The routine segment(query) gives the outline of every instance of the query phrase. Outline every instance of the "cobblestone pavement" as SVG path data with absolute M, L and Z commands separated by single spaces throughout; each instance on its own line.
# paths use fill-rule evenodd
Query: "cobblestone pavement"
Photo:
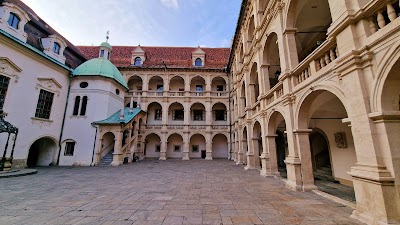
M 281 179 L 260 177 L 258 171 L 246 171 L 240 166 L 236 166 L 234 162 L 222 160 L 208 161 L 197 160 L 187 161 L 169 160 L 167 161 L 148 161 L 115 167 L 64 167 L 40 168 L 37 175 L 4 179 L 0 179 L 0 225 L 22 224 L 26 225 L 45 224 L 86 224 L 101 225 L 118 224 L 125 225 L 138 224 L 142 225 L 153 224 L 267 224 L 275 225 L 290 224 L 325 225 L 334 224 L 350 225 L 359 223 L 349 218 L 353 210 L 312 193 L 293 192 L 285 188 Z

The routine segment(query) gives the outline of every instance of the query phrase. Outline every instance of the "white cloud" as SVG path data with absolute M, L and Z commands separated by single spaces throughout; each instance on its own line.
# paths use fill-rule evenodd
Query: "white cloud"
M 179 5 L 178 0 L 160 0 L 162 4 L 169 8 L 176 9 L 180 8 L 179 7 Z

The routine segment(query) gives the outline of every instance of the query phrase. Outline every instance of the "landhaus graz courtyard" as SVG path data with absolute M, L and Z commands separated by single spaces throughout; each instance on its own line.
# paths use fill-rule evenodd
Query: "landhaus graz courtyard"
M 128 206 L 140 199 L 161 204 L 161 210 L 170 210 L 168 202 L 189 206 L 191 197 L 195 198 L 194 208 L 211 201 L 219 206 L 210 206 L 215 212 L 208 213 L 207 207 L 182 215 L 177 212 L 160 212 L 158 223 L 202 223 L 215 222 L 232 223 L 311 224 L 335 224 L 352 224 L 357 220 L 369 224 L 400 224 L 400 146 L 398 134 L 400 130 L 399 33 L 400 0 L 243 0 L 231 48 L 122 46 L 112 46 L 108 36 L 99 46 L 75 46 L 47 24 L 30 8 L 19 0 L 1 0 L 0 8 L 0 105 L 6 120 L 17 128 L 19 132 L 0 133 L 1 170 L 43 166 L 75 166 L 68 168 L 61 167 L 41 168 L 35 176 L 1 180 L 3 204 L 8 206 L 4 220 L 23 224 L 29 219 L 52 223 L 40 212 L 54 205 L 56 218 L 71 213 L 77 218 L 58 223 L 77 223 L 92 219 L 80 212 L 105 204 L 108 210 L 123 210 L 125 199 Z M 329 187 L 337 187 L 354 193 L 355 207 L 353 211 L 315 195 L 312 191 L 320 188 L 321 181 Z M 250 209 L 259 210 L 275 209 L 266 214 L 276 219 L 257 216 L 260 221 L 252 221 L 251 211 L 228 215 L 223 213 L 221 203 L 230 203 L 237 212 L 242 199 Z M 82 186 L 83 191 L 77 190 L 60 194 L 48 182 L 64 174 L 80 174 L 87 179 L 71 176 L 60 184 Z M 40 182 L 46 193 L 31 196 L 23 194 L 29 189 L 25 182 Z M 138 209 L 152 207 L 143 202 L 133 208 L 126 223 L 134 223 L 143 213 Z M 92 215 L 106 223 L 118 221 L 108 211 L 103 215 Z M 229 189 L 218 185 L 218 167 L 225 172 L 219 179 L 227 180 Z M 133 190 L 153 183 L 163 191 Z M 114 183 L 100 177 L 102 173 L 116 173 Z M 203 182 L 198 191 L 190 179 L 198 175 Z M 22 214 L 30 208 L 42 216 L 34 217 Z M 144 160 L 143 164 L 132 163 L 134 154 Z M 287 220 L 286 210 L 301 219 Z M 192 222 L 184 222 L 189 214 L 198 215 Z M 184 189 L 186 174 L 190 177 L 188 190 Z M 76 192 L 84 200 L 73 202 Z M 317 213 L 324 208 L 329 218 Z M 146 174 L 146 168 L 150 171 L 144 182 L 141 175 Z M 188 169 L 180 173 L 183 177 L 175 176 L 183 167 Z M 84 188 L 87 184 L 92 185 L 94 191 Z M 129 181 L 122 176 L 136 176 Z M 270 202 L 278 200 L 281 208 Z M 84 173 L 93 173 L 89 179 Z M 170 178 L 165 180 L 158 173 Z M 185 197 L 188 204 L 181 204 Z M 113 218 L 101 220 L 107 215 Z M 284 190 L 280 178 L 284 179 Z

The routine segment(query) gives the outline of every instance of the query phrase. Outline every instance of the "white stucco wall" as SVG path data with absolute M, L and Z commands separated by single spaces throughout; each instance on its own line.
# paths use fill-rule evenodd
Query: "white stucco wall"
M 218 134 L 213 138 L 212 151 L 212 157 L 215 159 L 227 159 L 228 157 L 228 146 L 227 139 L 224 135 L 220 134 Z
M 91 125 L 93 122 L 103 120 L 107 118 L 122 108 L 123 104 L 124 89 L 113 80 L 101 77 L 80 77 L 72 79 L 71 92 L 67 110 L 65 127 L 63 137 L 63 141 L 68 139 L 76 141 L 75 151 L 73 156 L 65 156 L 64 154 L 65 146 L 62 150 L 62 153 L 60 159 L 60 165 L 80 165 L 87 166 L 92 163 L 93 149 L 98 147 L 94 146 L 96 134 L 96 128 Z M 81 96 L 81 100 L 86 95 L 88 99 L 86 114 L 85 116 L 73 116 L 73 112 L 76 96 Z M 85 81 L 90 85 L 86 88 L 80 88 L 79 84 Z M 120 94 L 116 95 L 115 90 L 120 89 Z
M 146 137 L 146 158 L 159 158 L 160 156 L 160 152 L 156 152 L 156 145 L 160 145 L 161 147 L 160 139 L 161 138 L 156 135 L 152 134 Z
M 189 148 L 190 148 L 189 154 L 189 158 L 201 158 L 201 152 L 202 150 L 206 150 L 206 146 L 205 139 L 202 135 L 196 134 L 191 137 L 190 142 Z M 199 146 L 198 151 L 199 152 L 193 152 L 193 145 L 195 145 Z

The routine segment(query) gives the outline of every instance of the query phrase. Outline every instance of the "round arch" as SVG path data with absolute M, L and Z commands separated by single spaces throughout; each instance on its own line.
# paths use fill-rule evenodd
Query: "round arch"
M 385 82 L 390 74 L 396 63 L 400 62 L 400 43 L 396 43 L 385 55 L 381 62 L 384 62 L 383 63 L 379 65 L 376 73 L 377 75 L 375 79 L 374 80 L 373 85 L 374 85 L 371 91 L 371 111 L 374 112 L 378 112 L 383 111 L 383 106 L 382 99 L 384 88 Z
M 161 146 L 161 135 L 156 132 L 152 132 L 148 134 L 144 137 L 145 143 L 144 151 L 146 158 L 160 158 Z
M 295 121 L 294 127 L 296 128 L 300 128 L 299 123 L 300 122 L 306 122 L 304 121 L 299 121 L 299 117 L 300 111 L 304 103 L 307 99 L 313 99 L 313 97 L 309 98 L 310 96 L 317 95 L 321 92 L 326 91 L 336 96 L 340 101 L 343 105 L 346 111 L 347 115 L 349 115 L 348 107 L 346 103 L 346 99 L 344 94 L 339 87 L 337 87 L 335 83 L 331 82 L 329 83 L 321 84 L 314 86 L 312 90 L 310 89 L 305 92 L 299 99 L 295 107 L 295 117 L 294 121 Z
M 218 134 L 213 135 L 212 142 L 212 158 L 215 159 L 228 159 L 229 155 L 228 141 L 229 139 L 225 134 L 221 133 L 216 133 Z
M 27 160 L 27 166 L 29 167 L 42 166 L 47 166 L 54 165 L 56 162 L 57 151 L 58 149 L 57 143 L 57 139 L 51 136 L 47 136 L 45 135 L 38 138 L 29 145 L 30 146 L 29 148 Z

